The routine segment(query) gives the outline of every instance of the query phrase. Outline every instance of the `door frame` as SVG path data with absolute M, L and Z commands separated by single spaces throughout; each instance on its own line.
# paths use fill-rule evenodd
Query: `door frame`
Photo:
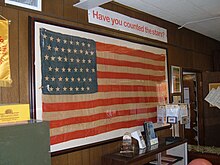
M 203 99 L 203 92 L 202 75 L 202 71 L 198 70 L 188 69 L 182 68 L 182 78 L 183 76 L 183 72 L 195 73 L 196 74 L 197 88 L 197 95 L 198 109 L 198 113 L 197 111 L 198 117 L 198 144 L 200 145 L 204 145 L 204 116 Z M 184 93 L 182 92 L 182 98 Z M 182 80 L 182 85 L 183 83 L 183 78 Z M 182 89 L 183 92 L 184 90 Z M 183 88 L 183 84 L 182 87 Z

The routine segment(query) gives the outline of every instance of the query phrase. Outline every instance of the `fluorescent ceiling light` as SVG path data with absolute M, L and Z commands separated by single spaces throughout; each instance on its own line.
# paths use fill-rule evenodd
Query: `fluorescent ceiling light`
M 97 7 L 104 4 L 113 1 L 111 0 L 81 0 L 80 2 L 73 5 L 73 6 L 83 9 L 87 10 L 92 8 Z

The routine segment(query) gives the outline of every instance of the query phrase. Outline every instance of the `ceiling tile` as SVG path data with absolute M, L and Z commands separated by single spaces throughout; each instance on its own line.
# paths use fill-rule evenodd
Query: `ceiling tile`
M 220 21 L 220 0 L 168 0 L 170 1 L 164 0 L 137 0 L 133 1 L 125 0 L 115 0 L 115 1 L 131 7 L 144 12 L 174 23 L 181 26 L 181 25 L 186 24 L 184 27 L 185 27 L 200 33 L 211 37 L 219 40 L 220 37 L 218 37 L 220 33 L 220 26 L 218 22 Z M 205 20 L 211 18 L 212 18 L 217 16 L 219 16 L 219 18 L 214 20 Z
M 211 15 L 214 16 L 220 15 L 220 1 L 218 0 L 210 0 L 212 1 L 208 0 L 188 0 L 192 3 L 205 11 Z

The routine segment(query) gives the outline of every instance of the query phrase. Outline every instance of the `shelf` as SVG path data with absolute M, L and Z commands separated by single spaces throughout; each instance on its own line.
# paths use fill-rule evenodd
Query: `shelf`
M 102 163 L 106 165 L 114 165 L 118 164 L 123 165 L 127 165 L 145 164 L 151 161 L 152 161 L 152 156 L 156 156 L 156 154 L 159 161 L 162 159 L 161 154 L 162 153 L 166 152 L 169 155 L 171 155 L 179 157 L 183 156 L 182 160 L 181 161 L 185 163 L 181 163 L 185 165 L 187 164 L 187 140 L 185 139 L 180 139 L 176 141 L 172 142 L 166 142 L 165 139 L 159 139 L 159 144 L 151 147 L 145 148 L 147 149 L 140 153 L 140 150 L 137 148 L 134 152 L 134 153 L 125 154 L 121 154 L 118 152 L 102 156 Z
M 182 157 L 171 155 L 165 155 L 161 157 L 161 165 L 172 165 L 182 160 L 184 158 Z M 154 160 L 150 162 L 146 165 L 157 165 L 158 164 L 157 160 Z

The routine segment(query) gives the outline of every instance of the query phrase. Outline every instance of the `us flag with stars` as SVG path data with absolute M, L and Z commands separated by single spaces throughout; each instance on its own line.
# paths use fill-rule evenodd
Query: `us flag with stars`
M 55 95 L 64 94 L 81 94 L 92 93 L 97 92 L 97 86 L 96 63 L 96 45 L 95 41 L 88 39 L 66 35 L 54 32 L 41 28 L 40 31 L 42 37 L 40 42 L 41 48 L 42 82 L 42 93 L 45 94 Z
M 133 43 L 126 41 L 89 33 L 74 30 L 68 31 L 68 29 L 58 28 L 56 29 L 45 26 L 40 29 L 40 45 L 41 57 L 35 55 L 37 62 L 41 62 L 40 72 L 39 77 L 35 77 L 37 81 L 40 81 L 36 89 L 40 97 L 37 97 L 40 103 L 39 110 L 43 120 L 50 121 L 50 141 L 53 152 L 67 146 L 75 146 L 92 143 L 98 139 L 98 141 L 106 139 L 107 136 L 113 138 L 123 135 L 127 129 L 132 130 L 137 127 L 141 127 L 145 121 L 157 122 L 157 116 L 156 110 L 158 104 L 164 104 L 167 100 L 166 59 L 166 50 L 146 45 Z

